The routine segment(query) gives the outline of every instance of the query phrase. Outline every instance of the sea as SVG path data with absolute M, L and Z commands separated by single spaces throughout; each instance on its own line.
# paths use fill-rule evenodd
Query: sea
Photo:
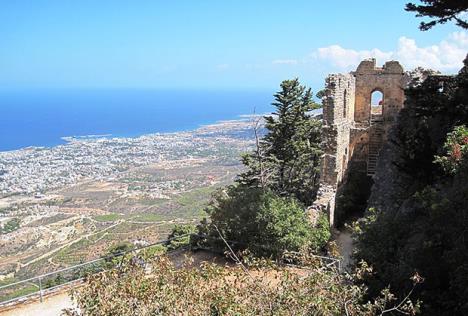
M 33 146 L 38 147 L 50 147 L 66 143 L 63 137 L 82 137 L 92 135 L 92 137 L 135 137 L 147 134 L 192 130 L 202 125 L 214 123 L 221 120 L 237 119 L 242 115 L 268 113 L 272 111 L 273 91 L 261 90 L 235 91 L 178 90 L 108 89 L 110 90 L 54 90 L 0 91 L 0 151 L 9 151 Z

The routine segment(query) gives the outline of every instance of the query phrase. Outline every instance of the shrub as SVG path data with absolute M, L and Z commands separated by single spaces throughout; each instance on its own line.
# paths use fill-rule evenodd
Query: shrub
M 171 233 L 168 237 L 167 248 L 169 250 L 173 250 L 186 246 L 188 246 L 190 243 L 191 236 L 187 234 L 192 234 L 196 233 L 196 226 L 190 224 L 188 225 L 180 225 L 176 224 Z
M 311 232 L 310 243 L 310 248 L 313 250 L 317 250 L 323 247 L 330 239 L 331 235 L 329 222 L 327 218 L 326 214 L 322 213 L 319 218 L 317 222 L 317 225 L 313 228 Z
M 398 304 L 396 298 L 386 288 L 375 301 L 361 303 L 366 289 L 362 286 L 353 285 L 348 277 L 319 264 L 306 265 L 306 269 L 283 267 L 267 262 L 255 262 L 254 266 L 247 267 L 251 272 L 247 273 L 240 267 L 225 267 L 204 262 L 198 267 L 191 266 L 191 262 L 187 261 L 185 266 L 178 268 L 165 256 L 156 258 L 150 262 L 152 273 L 148 273 L 144 267 L 131 264 L 131 260 L 121 269 L 115 269 L 90 276 L 83 286 L 76 288 L 71 292 L 79 310 L 68 310 L 64 313 L 70 316 L 83 315 L 96 316 L 119 315 L 137 315 L 141 316 L 158 315 L 330 315 L 381 315 L 393 308 L 386 305 L 398 305 L 398 311 L 413 316 L 419 307 L 407 299 Z M 366 271 L 358 271 L 357 276 Z
M 19 229 L 21 220 L 18 218 L 12 218 L 12 219 L 6 222 L 3 227 L 1 225 L 0 228 L 0 234 L 7 234 L 16 230 Z
M 121 256 L 122 255 L 127 252 L 133 249 L 134 249 L 134 245 L 127 241 L 123 242 L 120 242 L 109 247 L 103 267 L 107 268 L 111 268 L 117 265 L 122 261 Z
M 436 156 L 435 162 L 441 165 L 444 171 L 449 174 L 454 175 L 462 171 L 462 169 L 468 169 L 468 129 L 465 125 L 454 127 L 454 130 L 447 135 L 447 139 L 444 145 L 444 149 L 446 154 L 442 156 Z
M 317 228 L 313 228 L 305 213 L 302 205 L 296 200 L 292 198 L 279 197 L 270 191 L 265 191 L 259 188 L 247 188 L 243 186 L 230 186 L 222 190 L 217 191 L 212 202 L 206 211 L 210 216 L 210 222 L 205 220 L 199 227 L 200 233 L 205 234 L 209 237 L 205 242 L 216 247 L 224 247 L 223 242 L 219 240 L 220 234 L 227 240 L 235 250 L 249 250 L 253 255 L 269 257 L 279 257 L 286 251 L 297 251 L 305 247 L 311 247 L 317 249 L 323 246 L 330 237 L 326 218 L 322 217 Z

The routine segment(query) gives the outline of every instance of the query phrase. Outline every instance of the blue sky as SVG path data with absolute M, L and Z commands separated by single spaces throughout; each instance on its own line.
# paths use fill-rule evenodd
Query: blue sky
M 0 9 L 0 85 L 1 89 L 62 88 L 248 89 L 275 89 L 283 79 L 297 77 L 316 90 L 321 87 L 326 73 L 352 70 L 360 59 L 374 55 L 382 63 L 387 59 L 399 59 L 408 69 L 417 66 L 433 67 L 448 73 L 457 71 L 468 48 L 468 34 L 450 24 L 439 26 L 428 32 L 418 31 L 419 20 L 403 9 L 407 0 L 377 1 L 355 0 L 302 1 L 298 0 L 278 1 L 213 1 L 209 0 L 171 1 L 150 0 L 146 1 L 44 0 L 3 0 Z

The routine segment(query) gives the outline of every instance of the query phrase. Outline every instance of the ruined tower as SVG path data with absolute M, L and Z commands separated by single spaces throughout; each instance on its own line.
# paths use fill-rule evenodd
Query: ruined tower
M 325 87 L 326 92 L 323 101 L 323 146 L 324 154 L 322 162 L 321 185 L 317 199 L 312 208 L 328 211 L 330 224 L 334 225 L 335 211 L 335 199 L 336 193 L 345 181 L 349 168 L 357 168 L 371 178 L 374 174 L 380 150 L 387 137 L 388 132 L 404 102 L 404 89 L 408 80 L 402 66 L 396 61 L 387 61 L 382 68 L 376 67 L 376 59 L 369 59 L 361 62 L 355 71 L 348 74 L 331 74 L 326 78 Z M 377 95 L 375 101 L 373 95 Z

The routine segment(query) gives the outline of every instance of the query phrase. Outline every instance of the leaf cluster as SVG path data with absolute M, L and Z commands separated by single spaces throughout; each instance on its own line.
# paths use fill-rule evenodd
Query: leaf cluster
M 462 18 L 462 14 L 468 11 L 468 4 L 466 1 L 458 0 L 421 0 L 422 4 L 407 3 L 405 9 L 410 12 L 417 12 L 416 17 L 429 17 L 434 19 L 429 22 L 421 22 L 420 29 L 423 31 L 429 30 L 434 26 L 438 24 L 444 24 L 454 19 L 457 25 L 468 30 L 468 21 Z
M 468 169 L 468 129 L 465 125 L 454 127 L 454 130 L 447 135 L 447 139 L 444 145 L 444 148 L 446 152 L 445 155 L 437 156 L 434 162 L 440 164 L 446 173 L 454 175 L 460 172 L 463 172 L 462 169 Z

